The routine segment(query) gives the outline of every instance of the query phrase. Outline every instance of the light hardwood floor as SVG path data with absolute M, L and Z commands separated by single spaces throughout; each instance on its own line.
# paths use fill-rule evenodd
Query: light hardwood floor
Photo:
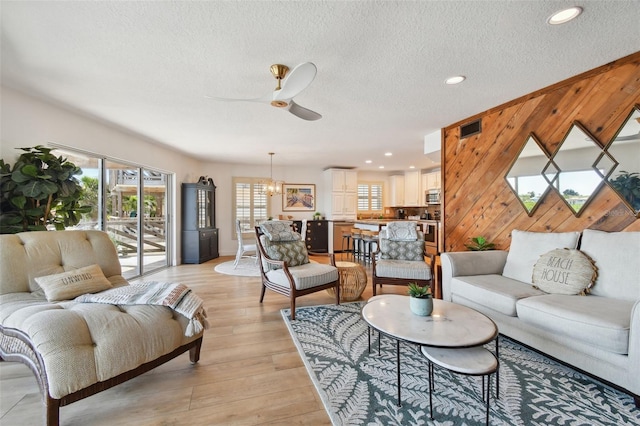
M 199 265 L 180 265 L 143 278 L 146 280 L 167 280 L 186 283 L 204 299 L 211 328 L 205 332 L 200 361 L 191 366 L 187 353 L 137 378 L 98 394 L 61 408 L 60 415 L 61 425 L 273 425 L 330 425 L 329 419 L 280 314 L 280 310 L 288 307 L 288 298 L 268 291 L 263 304 L 259 304 L 260 278 L 237 277 L 219 274 L 214 271 L 215 264 L 232 259 L 224 257 Z M 35 378 L 25 366 L 16 363 L 0 362 L 0 426 L 43 424 L 44 408 Z M 335 303 L 325 291 L 299 298 L 297 302 L 298 307 Z M 407 288 L 387 285 L 382 292 L 405 294 Z M 366 300 L 372 293 L 370 280 L 362 298 Z

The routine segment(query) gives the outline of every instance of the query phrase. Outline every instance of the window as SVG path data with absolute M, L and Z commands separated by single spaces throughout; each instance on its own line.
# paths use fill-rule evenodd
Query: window
M 361 213 L 382 213 L 383 207 L 383 196 L 382 192 L 383 184 L 382 182 L 363 182 L 358 184 L 358 212 Z
M 243 232 L 253 232 L 253 228 L 263 221 L 268 219 L 269 215 L 268 201 L 268 197 L 263 190 L 263 179 L 259 178 L 233 178 L 234 196 L 233 204 L 235 208 L 233 220 L 232 229 L 235 229 L 235 221 L 240 220 L 240 225 Z

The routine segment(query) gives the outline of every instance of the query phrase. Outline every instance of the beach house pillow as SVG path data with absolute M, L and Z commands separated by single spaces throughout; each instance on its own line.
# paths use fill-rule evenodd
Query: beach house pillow
M 57 274 L 44 276 L 35 278 L 36 283 L 42 288 L 48 301 L 54 301 L 69 300 L 86 293 L 95 293 L 112 288 L 112 285 L 104 275 L 99 265 L 96 264 L 84 267 Z
M 294 232 L 291 226 L 293 222 L 289 221 L 266 221 L 260 225 L 261 230 L 267 237 L 271 241 L 294 241 L 302 239 L 299 233 Z
M 409 221 L 395 221 L 387 224 L 386 229 L 386 235 L 389 240 L 398 241 L 413 241 L 417 240 L 417 223 Z
M 586 255 L 580 251 L 575 249 L 554 249 L 540 256 L 534 267 L 532 279 L 534 287 L 548 293 L 570 295 L 586 295 L 589 291 L 595 280 L 597 275 L 597 269 L 591 259 Z
M 533 232 L 514 230 L 511 232 L 512 239 L 502 276 L 531 284 L 533 268 L 541 255 L 558 248 L 566 248 L 573 249 L 577 248 L 580 232 L 555 233 Z

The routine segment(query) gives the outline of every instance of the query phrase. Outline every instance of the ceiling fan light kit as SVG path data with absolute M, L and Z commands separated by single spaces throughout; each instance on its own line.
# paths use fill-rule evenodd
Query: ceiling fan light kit
M 309 121 L 314 121 L 323 118 L 321 114 L 303 107 L 294 102 L 293 98 L 299 94 L 307 88 L 315 78 L 317 71 L 316 66 L 310 62 L 307 62 L 297 65 L 290 73 L 288 66 L 281 64 L 275 64 L 271 65 L 270 70 L 272 74 L 277 81 L 277 87 L 271 92 L 261 98 L 253 99 L 233 99 L 213 97 L 208 98 L 220 101 L 242 101 L 268 103 L 275 107 L 284 109 L 288 111 L 299 118 Z

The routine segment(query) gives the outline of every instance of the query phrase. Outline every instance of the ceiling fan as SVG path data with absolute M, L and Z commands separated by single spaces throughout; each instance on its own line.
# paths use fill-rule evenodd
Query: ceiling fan
M 317 70 L 316 66 L 310 62 L 306 62 L 296 66 L 287 76 L 289 69 L 286 65 L 278 64 L 271 65 L 270 69 L 272 74 L 277 79 L 277 87 L 271 92 L 259 98 L 251 99 L 235 99 L 206 96 L 208 98 L 220 101 L 227 101 L 231 102 L 240 101 L 268 103 L 275 107 L 285 109 L 294 115 L 304 120 L 313 121 L 322 118 L 322 115 L 318 113 L 303 107 L 294 102 L 293 98 L 299 94 L 309 86 L 316 76 Z

